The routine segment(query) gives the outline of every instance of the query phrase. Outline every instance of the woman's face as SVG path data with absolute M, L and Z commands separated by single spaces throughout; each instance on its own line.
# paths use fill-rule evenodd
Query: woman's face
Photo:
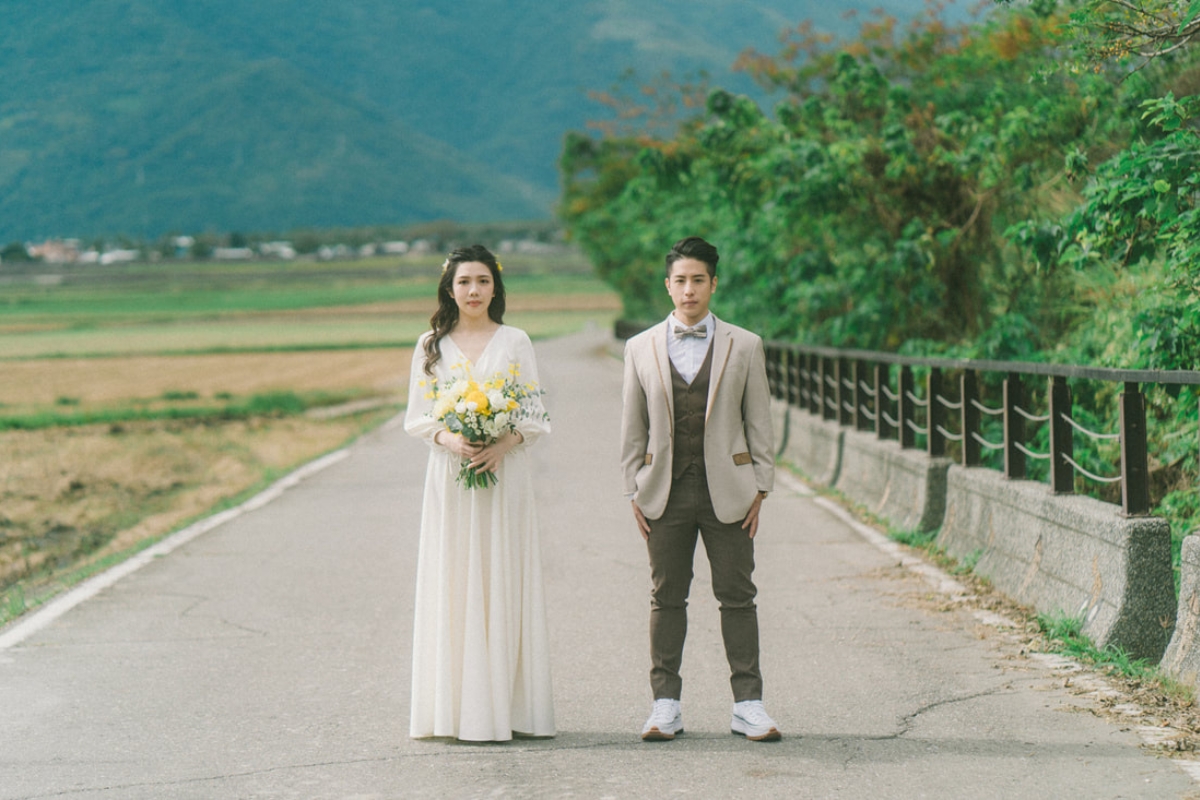
M 490 269 L 482 262 L 465 262 L 458 264 L 452 286 L 454 298 L 459 310 L 460 318 L 479 319 L 487 317 L 488 309 L 495 293 L 495 286 Z

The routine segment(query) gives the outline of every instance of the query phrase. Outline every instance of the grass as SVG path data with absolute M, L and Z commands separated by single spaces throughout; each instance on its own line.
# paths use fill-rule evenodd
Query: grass
M 1082 619 L 1059 614 L 1037 614 L 1036 621 L 1039 629 L 1050 643 L 1050 651 L 1063 655 L 1111 674 L 1154 685 L 1168 696 L 1187 704 L 1194 703 L 1196 691 L 1195 687 L 1181 683 L 1170 676 L 1157 665 L 1145 659 L 1133 659 L 1122 649 L 1112 644 L 1100 649 L 1082 632 Z
M 47 324 L 79 330 L 127 321 L 168 322 L 235 314 L 292 312 L 312 309 L 414 301 L 434 301 L 438 276 L 436 265 L 415 274 L 399 274 L 394 269 L 362 267 L 358 262 L 325 262 L 317 269 L 262 265 L 231 272 L 220 265 L 164 265 L 132 282 L 119 274 L 100 274 L 101 279 L 69 281 L 55 287 L 30 284 L 7 284 L 0 300 L 0 326 L 34 327 Z M 522 272 L 506 268 L 506 291 L 511 295 L 554 295 L 605 294 L 612 291 L 591 273 L 554 272 L 550 263 Z
M 30 431 L 56 427 L 72 427 L 103 424 L 111 425 L 136 421 L 167 420 L 233 420 L 267 416 L 277 416 L 302 413 L 310 408 L 332 405 L 354 399 L 358 394 L 351 392 L 342 394 L 308 393 L 304 397 L 292 391 L 276 391 L 258 394 L 242 399 L 230 397 L 223 406 L 197 405 L 183 407 L 171 406 L 156 408 L 129 406 L 88 411 L 62 412 L 47 410 L 26 414 L 0 414 L 0 430 L 23 430 Z M 197 398 L 196 392 L 176 392 L 164 399 L 174 401 Z

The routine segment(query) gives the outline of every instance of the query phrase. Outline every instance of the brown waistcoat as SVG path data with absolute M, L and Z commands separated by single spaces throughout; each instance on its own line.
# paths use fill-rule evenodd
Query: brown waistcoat
M 712 346 L 691 384 L 686 383 L 672 362 L 671 369 L 674 404 L 674 431 L 672 477 L 677 480 L 689 466 L 696 465 L 702 472 L 705 468 L 704 459 L 704 432 L 707 402 L 712 361 Z

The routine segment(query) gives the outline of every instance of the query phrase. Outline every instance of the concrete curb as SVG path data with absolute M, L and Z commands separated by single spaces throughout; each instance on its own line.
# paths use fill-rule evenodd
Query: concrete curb
M 1081 495 L 1054 496 L 1043 483 L 1009 480 L 993 470 L 953 465 L 948 472 L 946 515 L 937 543 L 950 555 L 973 564 L 975 571 L 1018 602 L 1049 612 L 1083 618 L 1083 631 L 1099 647 L 1118 645 L 1132 656 L 1157 661 L 1163 654 L 1175 617 L 1169 526 L 1163 519 L 1122 517 L 1118 507 Z
M 848 430 L 843 437 L 841 468 L 834 487 L 850 498 L 862 504 L 898 530 L 928 533 L 936 530 L 942 525 L 946 501 L 946 475 L 952 461 L 946 458 L 932 458 L 920 451 L 902 449 L 898 442 L 878 440 L 873 434 Z
M 836 422 L 827 421 L 790 407 L 782 401 L 773 399 L 771 403 L 777 419 L 786 418 L 789 434 L 781 456 L 815 482 L 830 487 L 837 480 L 841 467 L 842 445 L 845 432 Z
M 1194 533 L 1187 536 L 1182 542 L 1180 587 L 1175 629 L 1161 663 L 1162 668 L 1176 679 L 1194 686 L 1200 684 L 1200 597 L 1200 537 Z

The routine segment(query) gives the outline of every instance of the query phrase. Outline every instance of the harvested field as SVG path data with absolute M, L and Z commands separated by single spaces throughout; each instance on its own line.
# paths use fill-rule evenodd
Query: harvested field
M 42 359 L 2 363 L 3 380 L 0 384 L 0 406 L 21 408 L 53 404 L 60 398 L 70 398 L 82 404 L 110 404 L 137 399 L 159 398 L 168 392 L 194 392 L 206 399 L 224 391 L 239 396 L 277 390 L 308 391 L 333 391 L 358 390 L 377 395 L 398 395 L 406 392 L 411 348 L 382 348 L 378 349 L 93 358 Z

